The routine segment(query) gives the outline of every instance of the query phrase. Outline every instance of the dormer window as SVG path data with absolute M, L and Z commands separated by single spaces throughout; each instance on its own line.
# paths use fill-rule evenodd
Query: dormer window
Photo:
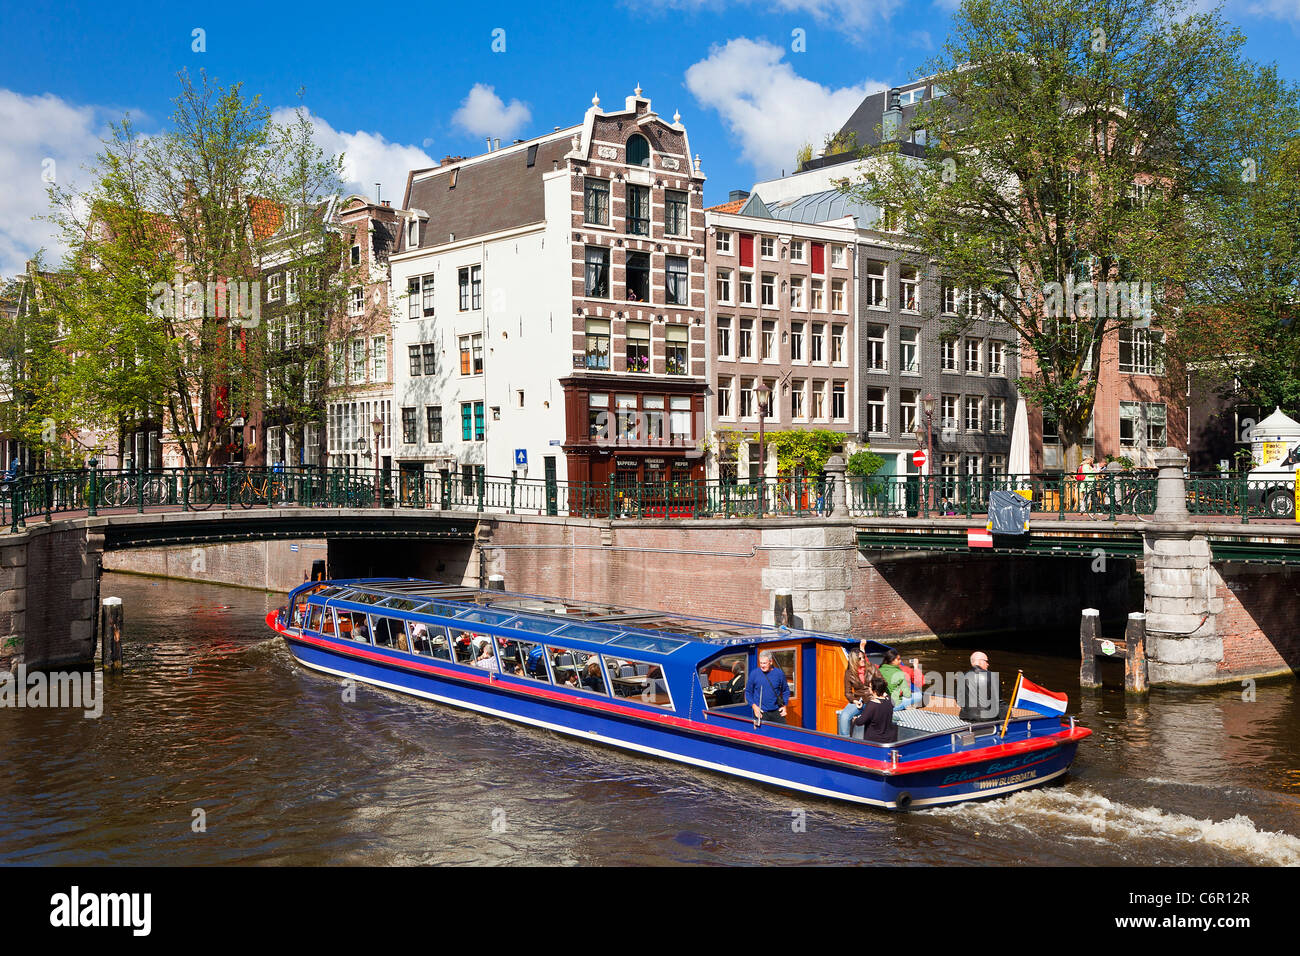
M 419 244 L 419 225 L 417 219 L 413 218 L 408 220 L 407 231 L 407 247 L 417 247 Z
M 647 139 L 639 134 L 634 134 L 628 139 L 626 149 L 628 165 L 650 167 L 650 148 Z

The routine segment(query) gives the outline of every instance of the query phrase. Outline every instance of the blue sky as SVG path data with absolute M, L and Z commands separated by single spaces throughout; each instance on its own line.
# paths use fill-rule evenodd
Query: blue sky
M 178 7 L 164 4 L 8 4 L 0 14 L 6 52 L 0 67 L 0 274 L 13 273 L 38 246 L 50 243 L 48 227 L 30 220 L 44 208 L 42 173 L 52 167 L 61 182 L 75 181 L 108 121 L 129 110 L 147 132 L 169 115 L 179 69 L 204 70 L 225 83 L 239 81 L 273 108 L 294 107 L 300 87 L 324 145 L 348 153 L 353 186 L 373 195 L 375 181 L 383 182 L 383 198 L 400 201 L 406 170 L 454 154 L 480 153 L 486 135 L 523 138 L 578 121 L 597 90 L 605 106 L 618 106 L 638 83 L 666 118 L 679 110 L 707 175 L 706 203 L 723 202 L 728 191 L 790 169 L 797 146 L 837 129 L 865 92 L 912 78 L 943 42 L 956 0 L 638 0 L 457 4 L 347 4 L 325 0 L 302 7 L 232 2 Z M 1300 80 L 1300 0 L 1230 0 L 1225 15 L 1245 31 L 1251 57 L 1278 63 L 1286 76 Z M 504 53 L 492 50 L 496 30 L 504 30 Z M 205 51 L 195 52 L 194 30 L 201 30 Z

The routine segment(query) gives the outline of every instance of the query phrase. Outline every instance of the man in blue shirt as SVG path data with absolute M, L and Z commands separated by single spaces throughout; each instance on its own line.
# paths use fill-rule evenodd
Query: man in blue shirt
M 758 668 L 750 673 L 745 690 L 745 701 L 751 705 L 756 725 L 763 720 L 785 724 L 787 715 L 787 704 L 790 697 L 790 691 L 784 672 L 779 668 L 775 668 L 772 652 L 764 650 L 758 654 Z

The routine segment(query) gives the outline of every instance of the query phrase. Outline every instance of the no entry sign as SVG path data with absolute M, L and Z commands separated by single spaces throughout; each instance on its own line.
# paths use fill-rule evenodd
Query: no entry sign
M 919 469 L 924 469 L 927 461 L 927 456 L 926 452 L 922 450 L 918 450 L 912 454 L 912 461 L 915 467 Z

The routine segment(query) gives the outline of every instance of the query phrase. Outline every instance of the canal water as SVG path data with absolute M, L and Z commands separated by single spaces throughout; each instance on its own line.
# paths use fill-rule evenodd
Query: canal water
M 103 715 L 89 720 L 78 711 L 0 708 L 0 864 L 209 863 L 318 864 L 885 864 L 1300 865 L 1300 691 L 1295 680 L 1262 684 L 1197 692 L 1155 692 L 1144 706 L 1125 701 L 1120 670 L 1106 673 L 1107 690 L 1079 696 L 1077 648 L 1069 638 L 1028 635 L 984 646 L 996 668 L 1069 693 L 1071 708 L 1092 730 L 1066 783 L 987 802 L 909 814 L 891 814 L 800 796 L 699 770 L 594 746 L 364 686 L 348 702 L 340 681 L 301 669 L 265 627 L 264 614 L 283 599 L 254 591 L 109 574 L 101 592 L 125 600 L 128 673 L 105 677 Z M 914 649 L 926 670 L 964 670 L 971 649 L 936 644 Z

